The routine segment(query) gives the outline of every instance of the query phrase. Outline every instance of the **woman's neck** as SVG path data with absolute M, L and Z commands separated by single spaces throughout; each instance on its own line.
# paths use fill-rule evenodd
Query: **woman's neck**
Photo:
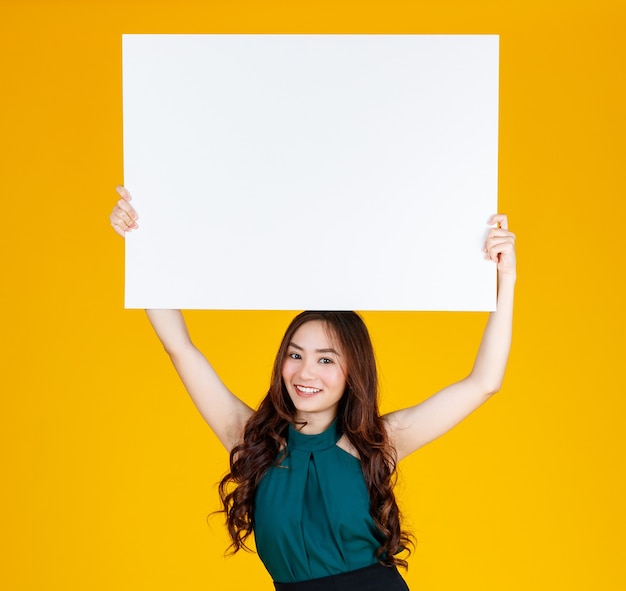
M 337 416 L 335 413 L 314 412 L 310 413 L 296 412 L 296 425 L 299 423 L 306 423 L 302 428 L 298 427 L 298 431 L 304 434 L 311 435 L 322 433 L 330 426 Z

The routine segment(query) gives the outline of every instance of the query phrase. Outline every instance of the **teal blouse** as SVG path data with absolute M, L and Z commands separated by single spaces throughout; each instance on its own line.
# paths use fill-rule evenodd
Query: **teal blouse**
M 272 466 L 263 477 L 257 489 L 254 513 L 254 529 L 257 551 L 274 581 L 284 583 L 304 581 L 366 567 L 377 562 L 376 551 L 381 545 L 379 533 L 369 513 L 369 496 L 359 460 L 335 445 L 342 435 L 336 421 L 325 432 L 314 435 L 304 435 L 290 426 L 288 435 L 287 454 L 280 466 Z

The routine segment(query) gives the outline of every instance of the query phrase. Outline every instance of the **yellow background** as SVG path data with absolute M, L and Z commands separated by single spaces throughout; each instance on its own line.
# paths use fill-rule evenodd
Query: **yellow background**
M 122 183 L 121 33 L 484 33 L 501 34 L 500 202 L 518 236 L 519 275 L 514 347 L 503 392 L 459 427 L 402 463 L 399 495 L 408 522 L 419 541 L 406 579 L 414 590 L 626 589 L 624 550 L 625 509 L 624 246 L 625 71 L 626 6 L 622 0 L 366 1 L 52 1 L 0 0 L 0 111 L 2 215 L 1 250 L 2 361 L 0 410 L 1 488 L 0 587 L 10 590 L 155 589 L 272 589 L 271 582 L 255 556 L 222 557 L 226 541 L 220 518 L 204 519 L 217 505 L 215 484 L 226 468 L 227 456 L 195 412 L 141 312 L 123 310 L 123 244 L 107 226 L 116 183 Z M 469 371 L 485 318 L 481 314 L 367 313 L 382 372 L 385 411 L 415 402 Z M 229 385 L 255 404 L 267 385 L 270 362 L 291 313 L 193 313 L 187 315 L 194 336 Z

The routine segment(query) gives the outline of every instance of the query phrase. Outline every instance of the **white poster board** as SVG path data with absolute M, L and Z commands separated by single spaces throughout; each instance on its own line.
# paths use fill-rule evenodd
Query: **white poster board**
M 124 153 L 125 181 L 140 217 L 140 228 L 126 237 L 126 306 L 132 308 L 245 309 L 492 310 L 495 305 L 495 265 L 484 260 L 481 250 L 488 217 L 497 210 L 498 36 L 343 35 L 123 35 Z

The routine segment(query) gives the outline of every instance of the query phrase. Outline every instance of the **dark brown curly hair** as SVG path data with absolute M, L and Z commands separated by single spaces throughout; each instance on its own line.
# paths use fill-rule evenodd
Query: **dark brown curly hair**
M 296 411 L 282 379 L 282 366 L 294 334 L 304 324 L 311 321 L 322 321 L 343 352 L 348 370 L 346 390 L 338 406 L 338 424 L 355 449 L 360 460 L 370 500 L 370 514 L 384 541 L 377 552 L 379 563 L 407 567 L 407 561 L 397 556 L 400 550 L 410 551 L 411 537 L 401 529 L 400 513 L 393 491 L 396 478 L 396 465 L 395 452 L 388 439 L 386 429 L 378 411 L 378 378 L 373 348 L 366 325 L 357 313 L 345 311 L 305 311 L 295 317 L 285 332 L 274 363 L 269 391 L 245 426 L 242 442 L 233 448 L 230 455 L 230 472 L 220 481 L 219 490 L 228 531 L 232 541 L 229 548 L 233 554 L 241 549 L 251 550 L 245 543 L 253 531 L 255 494 L 258 484 L 269 467 L 282 461 L 285 454 L 289 424 L 296 425 Z

